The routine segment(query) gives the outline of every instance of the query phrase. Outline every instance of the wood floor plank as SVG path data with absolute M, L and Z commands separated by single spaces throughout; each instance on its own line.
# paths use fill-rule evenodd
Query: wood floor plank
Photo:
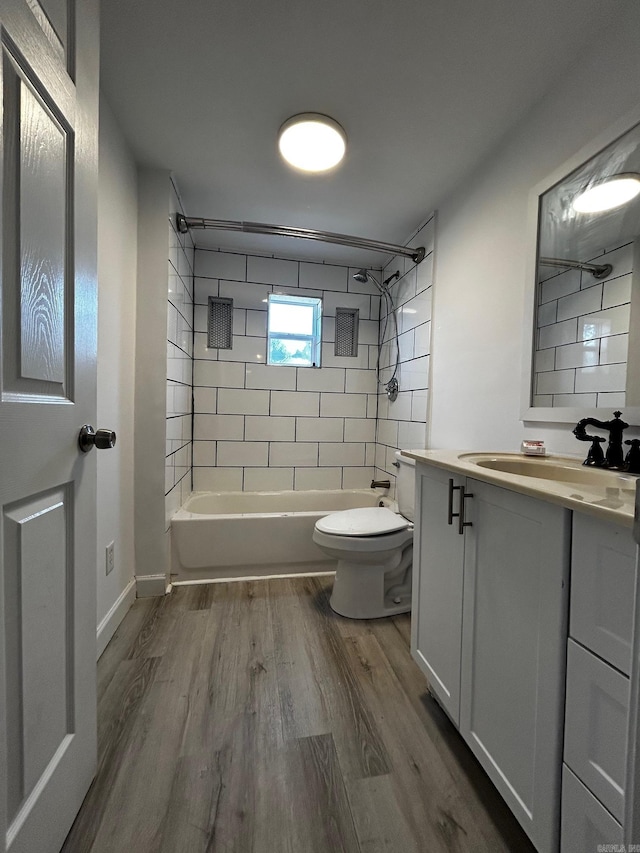
M 251 720 L 251 732 L 257 747 L 265 743 L 279 745 L 283 741 L 276 672 L 275 655 L 268 586 L 263 582 L 241 582 L 215 586 L 225 589 L 224 595 L 208 613 L 207 630 L 197 667 L 192 696 L 193 704 L 188 734 L 181 755 L 187 755 L 190 748 L 199 749 L 203 744 L 216 750 L 224 739 L 226 730 L 233 732 L 245 718 Z
M 403 638 L 407 648 L 410 648 L 411 642 L 411 617 L 409 613 L 405 613 L 391 618 L 388 621 L 398 632 Z M 387 620 L 375 620 L 376 624 Z
M 391 775 L 355 780 L 347 785 L 347 792 L 362 853 L 422 853 L 425 849 L 417 839 L 413 836 L 396 799 L 396 794 Z
M 299 593 L 300 582 L 284 579 L 267 582 L 273 615 L 273 634 L 278 685 L 284 738 L 289 739 L 329 733 L 331 729 L 331 713 L 325 697 L 326 685 L 326 671 L 324 665 L 319 668 L 315 664 L 320 658 L 318 652 L 314 653 L 315 645 L 311 637 L 307 636 L 307 622 L 306 609 L 302 606 Z
M 138 710 L 153 680 L 159 658 L 138 658 L 122 661 L 101 701 L 98 723 L 98 768 L 96 776 L 64 845 L 62 853 L 78 853 L 91 850 L 103 821 L 109 819 L 109 795 L 121 768 L 123 755 L 128 751 L 138 724 Z
M 327 618 L 327 605 L 324 595 L 325 578 L 308 577 L 296 582 L 306 626 L 304 638 L 313 667 L 317 673 L 331 721 L 331 729 L 343 772 L 348 779 L 385 775 L 391 767 L 386 748 L 367 705 L 363 700 L 357 679 L 346 658 L 344 642 L 332 618 Z
M 184 587 L 188 610 L 209 610 L 214 602 L 224 596 L 226 591 L 223 585 L 219 584 L 194 584 Z
M 248 733 L 240 726 L 228 732 L 219 748 L 212 753 L 192 754 L 180 758 L 173 779 L 173 785 L 153 849 L 159 853 L 174 853 L 177 849 L 195 852 L 252 850 L 256 831 L 257 799 L 256 787 L 252 781 L 255 771 L 255 760 L 247 748 Z
M 147 617 L 152 604 L 152 599 L 138 599 L 133 604 L 124 620 L 120 624 L 101 656 L 98 667 L 97 692 L 98 702 L 100 702 L 109 684 L 121 662 L 129 657 L 132 648 L 136 641 L 142 626 Z
M 110 819 L 103 821 L 94 843 L 94 849 L 109 851 L 134 850 L 138 853 L 154 853 L 158 849 L 163 820 L 169 806 L 173 783 L 191 707 L 191 690 L 196 660 L 194 650 L 200 650 L 206 627 L 207 614 L 203 612 L 184 612 L 174 620 L 164 619 L 165 628 L 172 627 L 166 639 L 167 653 L 159 660 L 152 683 L 138 709 L 139 723 L 126 751 L 122 754 L 119 770 L 108 793 Z
M 175 619 L 176 608 L 179 592 L 175 601 L 171 601 L 172 596 L 162 596 L 149 599 L 150 603 L 146 612 L 144 620 L 129 652 L 128 658 L 145 657 L 162 657 L 167 649 L 171 632 L 170 627 L 166 622 Z
M 360 848 L 332 735 L 321 735 L 292 741 L 287 746 L 287 777 L 290 808 L 290 820 L 293 833 L 293 849 L 310 853 L 360 853 Z
M 281 784 L 273 758 L 282 742 L 269 601 L 267 585 L 250 583 L 234 583 L 224 593 L 222 603 L 214 595 L 209 602 L 214 606 L 207 611 L 192 611 L 206 616 L 207 622 L 202 646 L 190 685 L 190 708 L 166 812 L 158 831 L 156 850 L 168 853 L 178 849 L 193 851 L 251 851 L 276 817 L 279 803 L 282 812 L 285 800 L 282 796 L 273 797 L 274 785 Z M 280 819 L 275 823 L 280 833 L 283 824 Z

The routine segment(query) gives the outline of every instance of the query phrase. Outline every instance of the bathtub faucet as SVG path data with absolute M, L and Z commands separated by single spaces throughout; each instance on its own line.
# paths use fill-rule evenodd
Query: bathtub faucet
M 373 489 L 377 488 L 390 489 L 391 485 L 390 480 L 371 480 L 371 488 Z

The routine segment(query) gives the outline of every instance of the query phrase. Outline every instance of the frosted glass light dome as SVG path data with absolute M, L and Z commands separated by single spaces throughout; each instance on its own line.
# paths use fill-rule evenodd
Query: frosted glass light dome
M 596 183 L 580 194 L 573 201 L 572 206 L 578 213 L 593 213 L 609 211 L 626 203 L 640 194 L 640 174 L 632 173 L 621 173 Z
M 346 149 L 346 136 L 341 126 L 328 116 L 312 113 L 304 113 L 292 117 L 283 124 L 279 133 L 279 150 L 284 159 L 295 168 L 308 172 L 324 172 L 334 167 L 343 159 Z

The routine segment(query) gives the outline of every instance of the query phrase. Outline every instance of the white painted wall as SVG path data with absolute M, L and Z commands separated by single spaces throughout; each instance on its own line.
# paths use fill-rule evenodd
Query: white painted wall
M 135 164 L 106 100 L 101 96 L 100 105 L 98 230 L 98 278 L 99 286 L 97 427 L 113 428 L 117 434 L 116 448 L 97 453 L 97 621 L 99 630 L 98 651 L 102 650 L 134 595 L 133 468 L 134 358 L 136 293 L 137 221 L 137 174 Z M 105 572 L 105 547 L 112 540 L 115 546 L 115 568 L 107 578 Z
M 437 448 L 471 448 L 517 450 L 522 437 L 542 437 L 553 451 L 579 453 L 585 448 L 576 442 L 568 425 L 523 424 L 520 419 L 520 389 L 523 346 L 529 346 L 529 332 L 523 328 L 527 249 L 527 207 L 530 190 L 607 127 L 637 106 L 640 77 L 640 52 L 636 41 L 640 26 L 640 5 L 612 30 L 599 35 L 589 53 L 584 52 L 579 61 L 479 169 L 462 181 L 457 192 L 440 203 L 436 231 L 436 258 L 432 336 L 432 382 L 430 446 Z

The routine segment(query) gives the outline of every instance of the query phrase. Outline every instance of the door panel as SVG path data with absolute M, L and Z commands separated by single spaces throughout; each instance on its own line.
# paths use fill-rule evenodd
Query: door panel
M 36 80 L 17 65 L 17 51 L 13 48 L 13 56 L 5 44 L 3 52 L 3 96 L 4 106 L 3 139 L 3 200 L 6 213 L 3 225 L 3 276 L 5 281 L 19 282 L 19 288 L 5 288 L 3 295 L 3 398 L 35 395 L 58 398 L 67 396 L 73 371 L 73 266 L 68 262 L 73 246 L 70 211 L 73 147 L 71 134 L 62 115 L 53 104 L 47 105 L 34 91 Z
M 0 369 L 0 553 L 2 560 L 0 583 L 0 851 L 19 853 L 57 853 L 82 802 L 94 772 L 96 756 L 95 681 L 95 454 L 80 454 L 77 443 L 79 428 L 95 419 L 96 265 L 97 6 L 93 0 L 73 4 L 75 19 L 68 17 L 67 0 L 39 4 L 33 0 L 3 0 L 0 12 L 2 55 L 1 200 Z M 62 51 L 51 36 L 55 18 L 65 44 Z M 78 55 L 69 56 L 71 30 L 77 34 Z M 69 67 L 78 68 L 75 83 L 69 73 Z
M 61 489 L 40 497 L 28 499 L 4 510 L 5 575 L 5 633 L 7 644 L 7 757 L 9 820 L 15 818 L 20 806 L 33 790 L 72 727 L 72 708 L 69 701 L 72 696 L 73 651 L 69 620 L 69 591 L 72 586 L 68 527 L 72 512 L 69 489 Z
M 65 240 L 67 230 L 66 203 L 66 134 L 22 80 L 20 90 L 20 281 L 21 377 L 64 384 L 65 370 Z

